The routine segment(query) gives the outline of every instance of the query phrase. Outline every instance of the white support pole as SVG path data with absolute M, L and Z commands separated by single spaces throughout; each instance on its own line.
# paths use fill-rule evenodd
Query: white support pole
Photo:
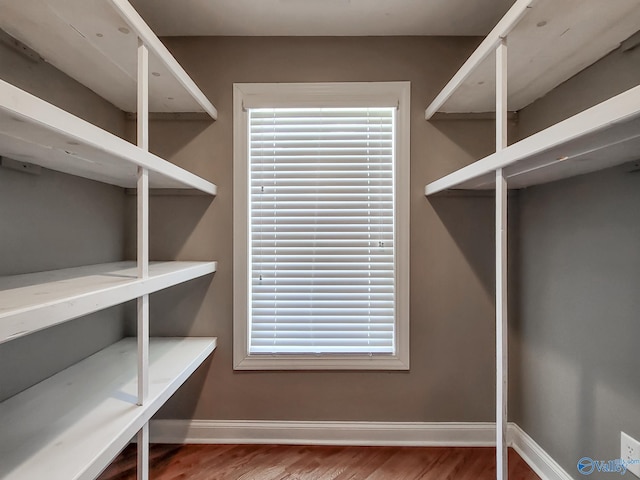
M 507 311 L 507 183 L 502 169 L 497 169 L 496 174 L 496 208 L 495 212 L 496 258 L 496 476 L 497 480 L 507 480 L 508 474 L 507 430 L 508 372 Z M 507 46 L 506 39 L 502 39 L 496 50 L 496 150 L 499 151 L 507 147 Z
M 507 86 L 508 78 L 507 41 L 504 37 L 496 48 L 496 151 L 500 151 L 507 147 L 508 143 L 507 131 L 508 103 L 508 90 Z
M 137 192 L 137 257 L 138 277 L 143 278 L 148 277 L 149 261 L 149 173 L 147 169 L 138 168 Z M 149 91 L 149 65 L 148 50 L 143 41 L 138 38 L 137 140 L 138 146 L 148 152 L 149 142 L 149 117 L 148 113 Z M 149 366 L 149 296 L 145 295 L 137 299 L 137 331 L 138 353 L 138 405 L 143 405 L 147 398 L 149 382 L 148 372 Z M 149 426 L 147 422 L 137 434 L 137 480 L 149 480 Z
M 507 183 L 501 168 L 496 173 L 496 427 L 497 433 L 496 442 L 497 480 L 507 480 L 507 421 L 508 367 L 507 316 Z
M 138 39 L 138 70 L 137 113 L 137 143 L 139 147 L 147 151 L 149 146 L 148 123 L 149 101 L 149 57 L 148 50 L 142 40 Z
M 148 277 L 148 259 L 149 255 L 148 230 L 149 199 L 148 170 L 140 168 L 138 170 L 137 201 L 137 225 L 138 247 L 137 257 L 138 267 L 138 277 L 143 278 Z M 148 390 L 148 363 L 149 341 L 149 295 L 144 295 L 137 298 L 137 331 L 138 353 L 138 405 L 143 405 L 146 399 Z
M 147 169 L 138 166 L 137 177 L 137 272 L 139 278 L 147 278 L 149 274 L 149 233 L 148 229 L 149 215 L 149 173 Z
M 137 143 L 139 147 L 148 152 L 149 146 L 148 94 L 149 90 L 148 81 L 149 76 L 148 55 L 148 51 L 145 45 L 139 39 L 138 54 L 138 97 L 137 130 Z M 137 197 L 138 215 L 138 276 L 144 278 L 148 276 L 148 190 L 148 170 L 138 167 L 138 193 Z
M 137 338 L 138 344 L 138 405 L 144 405 L 148 392 L 148 363 L 149 341 L 149 296 L 145 295 L 137 299 L 137 320 L 138 334 Z
M 137 436 L 137 480 L 149 480 L 149 423 L 146 423 L 138 433 Z
M 138 172 L 137 197 L 137 255 L 138 277 L 143 278 L 148 277 L 149 250 L 149 187 L 148 170 L 139 167 Z M 141 406 L 146 397 L 148 386 L 148 345 L 149 329 L 148 296 L 138 297 L 138 402 Z M 148 151 L 148 51 L 145 45 L 139 39 L 138 54 L 138 123 L 137 127 L 138 137 L 138 147 Z

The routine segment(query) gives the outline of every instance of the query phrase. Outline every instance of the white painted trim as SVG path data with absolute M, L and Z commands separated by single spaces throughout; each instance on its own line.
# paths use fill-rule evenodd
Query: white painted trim
M 234 304 L 233 315 L 233 359 L 234 367 L 240 364 L 245 357 L 248 350 L 248 325 L 246 320 L 249 314 L 248 309 L 248 280 L 250 276 L 248 257 L 247 253 L 249 249 L 249 206 L 248 201 L 250 188 L 249 183 L 250 179 L 248 161 L 249 142 L 248 133 L 248 113 L 243 107 L 244 92 L 242 85 L 234 84 L 233 89 L 233 241 L 234 245 L 233 262 L 233 300 Z
M 410 365 L 409 342 L 409 289 L 410 193 L 410 82 L 344 82 L 340 83 L 238 83 L 233 86 L 234 126 L 234 331 L 233 349 L 234 369 L 239 370 L 408 370 Z M 397 106 L 396 119 L 395 184 L 396 258 L 396 355 L 333 355 L 321 356 L 299 355 L 248 355 L 248 340 L 249 254 L 249 211 L 248 116 L 246 108 L 271 107 L 359 107 L 372 105 L 377 107 L 386 106 Z
M 409 369 L 410 365 L 410 250 L 410 194 L 411 190 L 410 186 L 411 170 L 410 161 L 411 157 L 410 150 L 411 113 L 410 82 L 398 83 L 398 108 L 396 112 L 396 130 L 393 134 L 396 138 L 395 185 L 395 200 L 396 204 L 394 214 L 396 225 L 395 255 L 396 259 L 396 334 L 397 356 L 395 362 L 399 369 Z
M 495 446 L 495 422 L 460 422 L 456 423 L 438 422 L 347 422 L 257 421 L 235 420 L 224 421 L 210 420 L 152 420 L 150 427 L 151 442 L 173 444 L 256 444 L 376 446 L 483 447 Z M 543 480 L 574 480 L 569 474 L 527 434 L 517 424 L 509 423 L 507 433 L 508 443 Z
M 256 421 L 153 420 L 151 424 L 151 439 L 153 443 L 230 444 L 346 445 L 377 446 L 495 446 L 494 423 L 431 423 L 409 422 L 340 422 Z
M 509 444 L 534 471 L 542 480 L 574 480 L 574 478 L 566 471 L 524 431 L 516 424 L 510 422 L 508 432 Z
M 429 120 L 444 104 L 455 92 L 464 81 L 468 78 L 478 65 L 482 63 L 489 55 L 493 54 L 495 49 L 502 40 L 509 34 L 531 7 L 535 0 L 518 0 L 504 16 L 447 84 L 427 108 L 425 114 L 425 119 Z
M 410 86 L 409 82 L 334 82 L 312 83 L 246 83 L 236 84 L 242 93 L 242 108 L 288 108 L 355 107 L 398 107 L 402 101 L 401 96 L 409 94 Z

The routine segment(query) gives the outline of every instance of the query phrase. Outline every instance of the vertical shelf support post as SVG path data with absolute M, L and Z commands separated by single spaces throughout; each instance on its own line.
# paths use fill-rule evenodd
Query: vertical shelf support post
M 143 278 L 148 277 L 149 250 L 149 185 L 148 170 L 138 167 L 137 197 L 137 257 L 138 277 Z M 148 150 L 148 51 L 145 45 L 139 39 L 138 56 L 138 118 L 137 122 L 138 146 L 144 150 Z M 138 298 L 138 353 L 139 357 L 138 368 L 138 403 L 142 405 L 147 394 L 148 384 L 147 372 L 148 362 L 148 295 Z
M 496 174 L 496 208 L 495 212 L 496 258 L 496 476 L 497 480 L 507 480 L 508 474 L 507 429 L 508 373 L 507 307 L 507 183 L 502 169 L 497 169 Z M 507 120 L 507 40 L 503 37 L 496 49 L 496 152 L 506 148 L 508 143 Z
M 148 277 L 149 259 L 149 171 L 139 167 L 137 185 L 137 257 L 138 277 L 143 278 Z M 142 40 L 138 38 L 138 78 L 137 101 L 137 142 L 139 147 L 148 152 L 149 146 L 149 120 L 148 116 L 149 94 L 149 68 L 148 49 Z M 138 382 L 138 404 L 142 405 L 147 399 L 149 381 L 148 375 L 149 365 L 149 296 L 145 295 L 137 299 Z M 137 434 L 137 480 L 149 480 L 149 426 L 147 422 Z
M 149 424 L 147 421 L 137 435 L 137 480 L 149 480 Z

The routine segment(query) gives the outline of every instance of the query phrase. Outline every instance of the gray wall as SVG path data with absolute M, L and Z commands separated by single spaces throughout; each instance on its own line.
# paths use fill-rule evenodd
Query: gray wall
M 422 193 L 425 183 L 483 156 L 494 148 L 493 121 L 424 122 L 424 108 L 479 42 L 474 38 L 167 38 L 167 45 L 220 111 L 218 122 L 154 122 L 151 134 L 151 150 L 217 183 L 220 192 L 214 201 L 198 197 L 152 198 L 151 254 L 154 258 L 217 259 L 220 267 L 213 280 L 199 280 L 152 299 L 152 332 L 164 334 L 218 335 L 220 344 L 211 362 L 207 363 L 169 403 L 160 415 L 169 418 L 227 419 L 416 421 L 489 421 L 494 418 L 493 269 L 493 200 L 489 197 L 464 197 L 427 201 Z M 234 372 L 232 368 L 232 86 L 233 82 L 386 81 L 405 80 L 412 81 L 411 142 L 411 372 Z M 135 248 L 130 240 L 128 252 Z
M 519 112 L 518 138 L 523 138 L 571 116 L 629 89 L 638 85 L 640 81 L 640 46 L 624 52 L 619 48 L 561 85 L 545 96 Z
M 572 475 L 577 478 L 576 461 L 584 456 L 605 460 L 620 458 L 620 430 L 640 440 L 640 357 L 638 353 L 640 298 L 640 173 L 628 173 L 634 168 L 633 164 L 523 190 L 519 194 L 520 222 L 519 239 L 520 257 L 520 313 L 512 321 L 513 353 L 511 367 L 514 379 L 510 417 L 528 433 Z M 523 137 L 637 84 L 640 78 L 640 48 L 624 53 L 617 51 L 564 84 L 520 113 L 519 135 Z M 591 478 L 609 478 L 596 472 Z
M 123 189 L 43 169 L 41 176 L 37 176 L 0 168 L 0 275 L 17 274 L 119 260 L 123 257 L 125 236 L 124 225 L 125 199 Z M 28 337 L 0 345 L 0 400 L 12 395 L 63 368 L 119 339 L 124 332 L 122 308 L 113 308 Z M 0 42 L 0 78 L 45 99 L 118 135 L 124 135 L 125 122 L 123 113 L 87 89 L 43 61 L 33 61 Z

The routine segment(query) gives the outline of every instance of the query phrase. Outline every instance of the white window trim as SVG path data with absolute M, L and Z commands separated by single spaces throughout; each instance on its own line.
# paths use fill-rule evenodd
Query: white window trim
M 409 262 L 410 174 L 410 82 L 350 82 L 346 83 L 320 83 L 234 84 L 233 90 L 234 126 L 234 225 L 233 229 L 234 247 L 234 324 L 233 357 L 235 370 L 409 370 Z M 395 355 L 291 355 L 248 355 L 249 257 L 249 192 L 248 117 L 246 108 L 327 107 L 340 107 L 372 107 L 397 106 L 396 129 L 395 173 L 396 285 L 396 340 L 397 350 Z

